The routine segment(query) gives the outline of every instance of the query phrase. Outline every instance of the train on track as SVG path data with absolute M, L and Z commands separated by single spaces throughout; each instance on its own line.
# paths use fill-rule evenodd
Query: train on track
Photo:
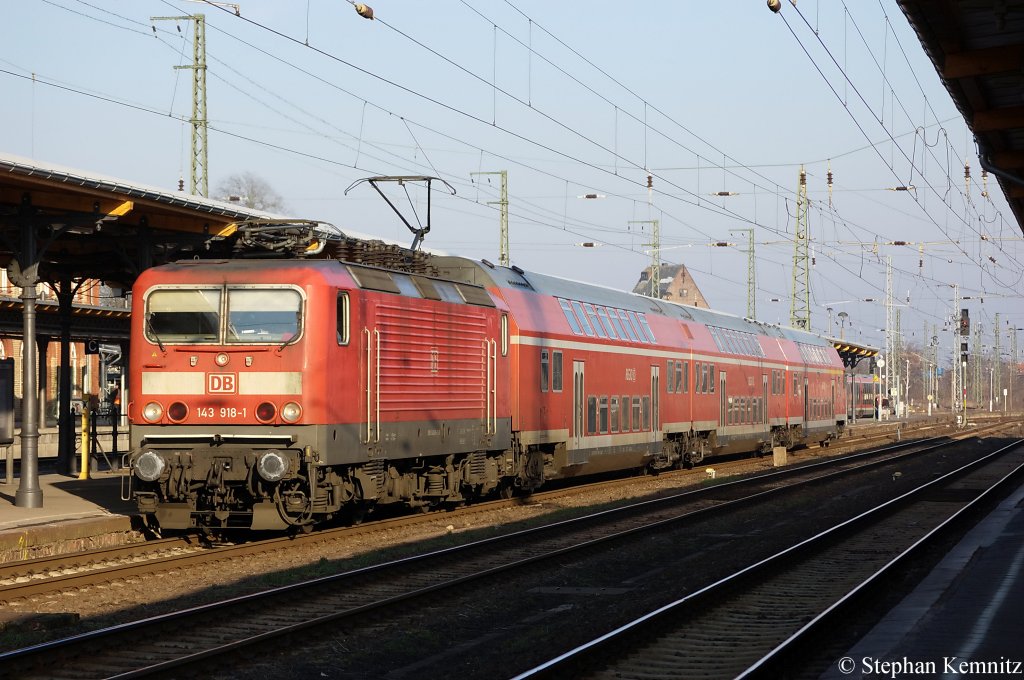
M 131 490 L 141 512 L 162 529 L 303 529 L 345 513 L 357 517 L 378 505 L 396 504 L 427 509 L 538 488 L 547 481 L 618 470 L 691 466 L 714 454 L 763 451 L 841 437 L 848 420 L 848 401 L 842 361 L 829 341 L 815 334 L 487 262 L 391 247 L 389 257 L 369 257 L 348 241 L 313 258 L 192 260 L 147 269 L 134 284 L 130 362 Z

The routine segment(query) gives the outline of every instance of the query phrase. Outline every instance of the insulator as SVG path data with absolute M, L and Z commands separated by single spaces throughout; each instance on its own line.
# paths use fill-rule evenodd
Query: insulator
M 653 188 L 653 178 L 651 174 L 647 174 L 647 188 L 649 189 Z
M 361 17 L 372 20 L 374 17 L 372 8 L 367 5 L 360 3 L 354 5 L 355 10 Z
M 965 164 L 964 175 L 965 179 L 970 179 L 971 174 L 970 173 L 970 168 L 969 164 Z

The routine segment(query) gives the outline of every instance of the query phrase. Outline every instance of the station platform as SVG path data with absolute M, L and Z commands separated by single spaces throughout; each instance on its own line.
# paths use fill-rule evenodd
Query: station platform
M 39 474 L 39 484 L 42 495 L 42 508 L 21 508 L 14 504 L 21 479 L 16 477 L 13 484 L 4 484 L 0 478 L 0 563 L 29 559 L 34 557 L 118 544 L 143 539 L 134 527 L 139 523 L 132 518 L 136 508 L 134 502 L 121 500 L 122 471 L 92 472 L 92 478 L 84 480 L 60 474 Z
M 1024 550 L 1024 489 L 1023 485 L 1007 498 L 956 545 L 916 588 L 826 672 L 821 677 L 827 679 L 925 677 L 952 678 L 1024 678 Z

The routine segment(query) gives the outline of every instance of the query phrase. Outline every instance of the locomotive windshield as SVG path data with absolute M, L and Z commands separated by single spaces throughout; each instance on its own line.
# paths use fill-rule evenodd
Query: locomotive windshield
M 146 304 L 146 335 L 151 341 L 172 344 L 216 343 L 220 344 L 237 343 L 251 344 L 288 342 L 298 337 L 301 330 L 302 297 L 297 290 L 290 288 L 229 287 L 225 288 L 167 289 L 155 289 L 148 294 Z

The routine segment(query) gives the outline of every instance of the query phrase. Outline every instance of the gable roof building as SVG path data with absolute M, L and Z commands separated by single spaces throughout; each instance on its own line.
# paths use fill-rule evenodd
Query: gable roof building
M 695 281 L 684 265 L 664 265 L 660 266 L 660 278 L 659 286 L 661 299 L 667 300 L 697 307 L 710 308 L 709 304 L 699 289 Z M 650 280 L 652 267 L 648 267 L 641 272 L 639 281 L 634 287 L 632 292 L 637 294 L 650 295 L 651 287 Z

